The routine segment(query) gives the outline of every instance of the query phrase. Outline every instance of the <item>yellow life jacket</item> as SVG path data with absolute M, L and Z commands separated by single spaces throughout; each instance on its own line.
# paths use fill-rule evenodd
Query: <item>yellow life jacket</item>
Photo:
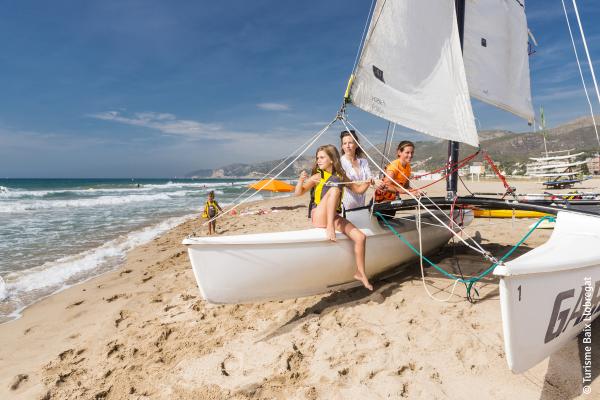
M 206 201 L 204 209 L 202 216 L 204 218 L 211 218 L 215 216 L 218 210 L 218 206 L 217 202 L 213 200 L 214 201 Z M 209 215 L 212 213 L 214 215 Z
M 324 170 L 318 169 L 316 170 L 321 176 L 319 183 L 311 189 L 311 197 L 308 209 L 308 215 L 310 219 L 311 213 L 314 208 L 320 203 L 322 198 L 324 198 L 328 190 L 336 184 L 341 182 L 340 176 L 332 174 Z M 338 203 L 336 210 L 338 213 L 342 213 L 342 207 L 343 187 L 340 187 L 342 192 L 339 198 Z

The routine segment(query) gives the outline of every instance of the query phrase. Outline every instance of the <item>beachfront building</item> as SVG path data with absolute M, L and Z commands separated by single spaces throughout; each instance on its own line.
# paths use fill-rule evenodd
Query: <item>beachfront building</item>
M 469 172 L 471 176 L 471 180 L 474 180 L 476 175 L 478 181 L 480 180 L 480 176 L 485 174 L 485 167 L 482 162 L 477 161 L 479 162 L 474 162 L 470 164 L 469 168 Z
M 587 158 L 586 161 L 589 173 L 593 175 L 600 175 L 600 155 L 596 155 L 593 157 Z

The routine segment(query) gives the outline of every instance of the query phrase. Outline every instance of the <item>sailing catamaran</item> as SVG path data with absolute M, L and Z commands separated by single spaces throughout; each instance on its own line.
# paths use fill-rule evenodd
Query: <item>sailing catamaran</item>
M 479 146 L 470 96 L 517 115 L 531 122 L 535 118 L 531 101 L 528 56 L 528 34 L 524 1 L 490 0 L 417 0 L 395 1 L 378 0 L 373 9 L 368 29 L 344 97 L 344 103 L 336 119 L 346 127 L 354 127 L 347 118 L 346 108 L 351 105 L 387 120 L 435 137 L 450 140 L 446 197 L 410 200 L 349 211 L 346 217 L 367 235 L 367 268 L 369 275 L 384 273 L 399 264 L 415 259 L 419 238 L 424 239 L 419 255 L 441 246 L 454 235 L 467 244 L 471 243 L 455 233 L 471 221 L 471 212 L 460 206 L 476 205 L 480 208 L 498 208 L 540 211 L 556 215 L 556 228 L 547 243 L 509 262 L 496 261 L 493 273 L 500 278 L 500 297 L 508 365 L 515 372 L 523 372 L 542 360 L 581 331 L 600 311 L 600 214 L 493 198 L 459 197 L 457 191 L 458 142 Z M 353 268 L 351 244 L 340 235 L 338 244 L 327 242 L 322 228 L 302 231 L 206 238 L 191 237 L 184 240 L 201 293 L 208 301 L 229 303 L 301 296 L 358 285 L 352 278 Z M 409 220 L 386 220 L 376 216 L 379 208 L 398 209 L 413 206 L 425 210 Z M 332 260 L 325 266 L 310 260 Z M 490 255 L 482 249 L 480 253 L 489 259 Z M 403 237 L 404 243 L 397 240 L 395 236 Z
M 550 152 L 548 152 L 545 157 L 531 157 L 532 163 L 528 163 L 526 175 L 537 178 L 549 178 L 542 184 L 550 188 L 568 188 L 575 184 L 583 181 L 582 177 L 583 173 L 581 167 L 588 162 L 584 160 L 578 161 L 576 159 L 584 155 L 583 152 L 571 154 L 572 149 Z

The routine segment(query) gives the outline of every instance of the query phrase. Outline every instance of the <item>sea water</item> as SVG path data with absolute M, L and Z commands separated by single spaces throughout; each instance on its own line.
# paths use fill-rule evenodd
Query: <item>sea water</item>
M 77 283 L 118 267 L 124 260 L 128 250 L 147 242 L 188 219 L 200 216 L 208 191 L 214 190 L 217 201 L 223 206 L 231 204 L 242 195 L 246 197 L 255 192 L 246 188 L 250 181 L 237 179 L 208 179 L 204 180 L 158 179 L 0 179 L 0 323 L 18 317 L 22 309 L 40 299 Z M 257 200 L 271 195 L 262 192 L 252 198 Z

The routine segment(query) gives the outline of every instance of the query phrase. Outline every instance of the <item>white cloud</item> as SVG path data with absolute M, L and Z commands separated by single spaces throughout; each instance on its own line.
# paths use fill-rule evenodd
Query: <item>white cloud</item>
M 555 4 L 551 6 L 542 7 L 538 8 L 527 8 L 527 19 L 530 23 L 533 22 L 537 22 L 541 23 L 560 18 L 564 18 L 564 12 L 562 6 Z
M 256 106 L 260 109 L 271 111 L 286 111 L 290 110 L 290 106 L 287 104 L 279 103 L 268 102 L 264 103 L 260 103 Z
M 300 124 L 300 125 L 310 127 L 324 127 L 329 124 L 330 121 L 319 121 L 315 122 L 308 122 Z
M 255 133 L 245 132 L 235 132 L 224 129 L 220 124 L 210 123 L 204 123 L 196 121 L 179 119 L 174 115 L 169 113 L 143 112 L 135 113 L 131 116 L 125 116 L 117 111 L 108 111 L 89 115 L 90 117 L 102 120 L 110 121 L 157 130 L 166 134 L 184 136 L 196 139 L 235 139 L 246 138 L 255 136 Z
M 585 99 L 585 93 L 580 84 L 579 87 L 571 88 L 557 88 L 554 90 L 545 90 L 544 93 L 534 96 L 534 100 L 539 103 L 570 99 L 576 98 Z

